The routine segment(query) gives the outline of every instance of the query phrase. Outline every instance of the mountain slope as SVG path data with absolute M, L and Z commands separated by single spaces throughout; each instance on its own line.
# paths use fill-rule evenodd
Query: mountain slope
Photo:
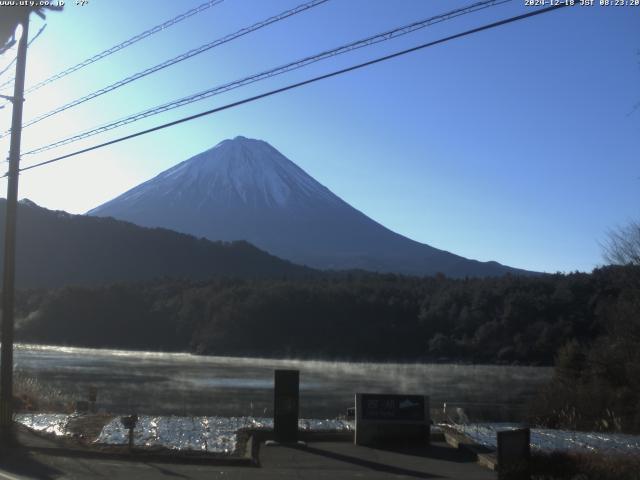
M 179 164 L 112 200 L 90 211 L 88 215 L 118 218 L 149 227 L 159 226 L 215 240 L 245 240 L 279 257 L 320 269 L 349 269 L 358 268 L 375 271 L 425 275 L 441 272 L 453 277 L 502 275 L 507 272 L 526 273 L 494 262 L 480 262 L 464 258 L 409 239 L 384 227 L 349 205 L 315 180 L 265 141 L 236 137 Z
M 86 285 L 128 281 L 148 280 L 161 277 L 207 279 L 222 276 L 245 277 L 296 277 L 309 275 L 312 271 L 272 256 L 245 242 L 228 244 L 218 243 L 163 229 L 149 229 L 113 219 L 97 218 L 44 209 L 29 201 L 21 201 L 18 211 L 16 284 L 20 287 L 51 287 L 73 284 Z M 0 249 L 4 248 L 4 228 L 6 200 L 0 198 Z

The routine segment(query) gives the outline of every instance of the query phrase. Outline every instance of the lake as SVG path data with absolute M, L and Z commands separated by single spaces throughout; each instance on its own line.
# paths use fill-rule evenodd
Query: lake
M 332 418 L 345 413 L 347 407 L 352 405 L 355 392 L 424 394 L 431 396 L 431 407 L 441 407 L 445 401 L 449 407 L 462 406 L 471 408 L 489 404 L 503 411 L 523 406 L 532 399 L 543 384 L 551 377 L 552 369 L 545 367 L 500 366 L 437 364 L 361 363 L 201 356 L 181 353 L 144 352 L 17 344 L 14 355 L 16 378 L 35 378 L 42 389 L 57 389 L 72 400 L 86 399 L 90 385 L 98 388 L 97 409 L 115 413 L 135 412 L 153 415 L 271 416 L 273 396 L 273 369 L 291 368 L 300 370 L 300 416 L 310 418 Z

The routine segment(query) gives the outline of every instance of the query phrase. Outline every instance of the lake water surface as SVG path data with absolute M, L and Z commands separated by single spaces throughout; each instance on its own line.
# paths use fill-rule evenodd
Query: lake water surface
M 300 415 L 309 418 L 332 418 L 344 413 L 352 404 L 355 392 L 408 393 L 430 395 L 432 408 L 444 404 L 498 404 L 507 407 L 522 406 L 533 398 L 539 389 L 551 376 L 551 369 L 546 367 L 484 366 L 445 364 L 356 363 L 200 356 L 177 353 L 141 352 L 33 345 L 17 345 L 15 352 L 16 376 L 36 378 L 42 386 L 62 391 L 72 399 L 87 399 L 89 385 L 98 388 L 98 408 L 113 413 L 135 412 L 153 415 L 271 416 L 273 396 L 273 369 L 287 368 L 300 369 L 301 396 Z

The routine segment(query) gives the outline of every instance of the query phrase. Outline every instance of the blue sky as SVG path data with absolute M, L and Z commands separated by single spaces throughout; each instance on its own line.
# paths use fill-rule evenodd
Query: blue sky
M 575 6 L 443 44 L 381 64 L 22 174 L 19 194 L 49 208 L 83 213 L 175 164 L 232 136 L 243 135 L 268 141 L 340 197 L 380 223 L 412 239 L 471 258 L 541 271 L 588 271 L 602 263 L 600 242 L 608 229 L 640 217 L 640 110 L 630 114 L 640 98 L 640 7 Z M 29 149 L 140 110 L 379 32 L 472 3 L 454 0 L 334 0 L 203 54 L 44 121 L 24 130 L 23 147 Z M 25 104 L 25 120 L 190 49 L 297 5 L 303 0 L 227 0 L 217 6 L 31 94 Z M 90 0 L 85 7 L 68 0 L 64 13 L 49 15 L 45 31 L 30 48 L 27 69 L 27 86 L 205 1 Z M 187 106 L 84 141 L 35 156 L 23 156 L 23 166 L 342 67 L 532 9 L 515 0 L 389 41 Z M 2 130 L 10 125 L 10 108 L 0 110 Z M 30 29 L 34 35 L 43 22 L 34 16 Z M 0 58 L 0 69 L 11 57 L 10 53 Z M 8 141 L 1 139 L 0 149 L 8 152 Z

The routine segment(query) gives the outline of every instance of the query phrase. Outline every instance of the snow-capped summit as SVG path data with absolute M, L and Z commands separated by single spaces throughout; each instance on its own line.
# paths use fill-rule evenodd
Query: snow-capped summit
M 215 240 L 246 240 L 269 252 L 292 261 L 323 269 L 340 269 L 359 268 L 378 271 L 424 274 L 440 272 L 453 276 L 476 275 L 498 275 L 513 270 L 494 262 L 476 262 L 411 240 L 387 229 L 344 202 L 266 142 L 239 136 L 223 142 L 165 171 L 114 199 L 90 211 L 89 215 L 113 217 L 149 227 L 163 227 Z
M 224 198 L 228 203 L 239 202 L 257 207 L 261 205 L 270 205 L 282 207 L 321 198 L 329 202 L 337 200 L 331 192 L 308 175 L 301 169 L 266 142 L 238 136 L 231 140 L 224 140 L 214 147 L 160 174 L 156 178 L 125 194 L 120 200 L 130 199 L 154 191 L 162 191 L 166 195 L 175 190 L 196 190 L 204 203 L 208 199 L 218 201 Z

